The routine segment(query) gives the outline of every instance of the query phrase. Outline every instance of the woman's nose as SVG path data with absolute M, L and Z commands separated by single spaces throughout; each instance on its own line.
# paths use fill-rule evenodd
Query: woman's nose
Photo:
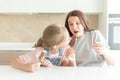
M 74 24 L 73 27 L 75 29 L 78 27 Z

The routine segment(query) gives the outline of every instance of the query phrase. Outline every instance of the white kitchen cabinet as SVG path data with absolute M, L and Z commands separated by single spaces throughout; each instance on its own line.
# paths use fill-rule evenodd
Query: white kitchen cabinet
M 87 13 L 98 13 L 102 12 L 102 4 L 103 0 L 0 0 L 0 13 L 65 13 L 75 9 L 79 9 L 84 12 Z
M 61 0 L 63 1 L 59 0 L 0 0 L 0 13 L 65 13 L 71 10 L 75 9 L 75 1 L 73 0 Z
M 0 43 L 0 65 L 6 65 L 10 64 L 11 59 L 12 59 L 19 56 L 20 55 L 22 55 L 32 51 L 35 49 L 34 46 L 35 43 Z
M 108 13 L 117 14 L 119 14 L 120 12 L 120 5 L 119 0 L 107 0 L 107 6 L 108 10 L 107 8 L 108 12 Z
M 27 9 L 26 0 L 0 0 L 0 13 L 22 13 L 26 12 Z
M 33 0 L 27 0 L 27 10 L 28 12 L 37 13 L 64 13 L 69 11 L 75 9 L 75 1 L 73 0 L 35 0 L 37 1 Z
M 65 13 L 75 9 L 78 9 L 86 13 L 101 13 L 103 9 L 103 0 L 37 0 L 39 1 L 32 0 L 28 0 L 27 4 L 28 12 L 38 13 L 36 12 L 45 13 Z
M 103 0 L 75 0 L 76 9 L 78 9 L 86 13 L 101 13 L 103 10 Z
M 18 57 L 19 56 L 27 53 L 31 51 L 0 51 L 0 65 L 10 65 L 11 60 Z

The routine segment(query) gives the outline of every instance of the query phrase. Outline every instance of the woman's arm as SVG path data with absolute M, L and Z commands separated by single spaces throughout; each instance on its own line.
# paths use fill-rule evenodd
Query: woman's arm
M 34 72 L 38 70 L 40 66 L 40 62 L 32 63 L 23 64 L 19 58 L 20 57 L 16 58 L 15 58 L 11 60 L 11 66 L 18 69 L 29 72 Z
M 103 56 L 106 62 L 110 65 L 114 65 L 114 63 L 115 63 L 111 53 L 110 50 L 106 51 L 108 50 L 104 51 L 103 51 L 101 55 Z
M 73 47 L 75 43 L 76 37 L 74 36 L 72 36 L 69 44 L 72 48 Z
M 93 43 L 92 47 L 95 51 L 96 53 L 104 57 L 105 61 L 109 64 L 112 65 L 114 65 L 114 58 L 113 60 L 112 55 L 110 51 L 111 50 L 108 50 L 104 47 L 103 46 L 100 42 L 94 42 L 94 45 Z

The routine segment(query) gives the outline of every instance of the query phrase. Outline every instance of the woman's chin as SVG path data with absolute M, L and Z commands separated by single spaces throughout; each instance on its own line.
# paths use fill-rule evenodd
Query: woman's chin
M 76 34 L 73 35 L 77 38 L 81 36 L 82 35 Z

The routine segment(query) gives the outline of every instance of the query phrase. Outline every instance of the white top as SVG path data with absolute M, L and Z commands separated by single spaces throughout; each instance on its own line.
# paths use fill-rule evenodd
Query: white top
M 103 66 L 104 62 L 103 56 L 97 55 L 97 53 L 91 48 L 93 47 L 91 47 L 94 42 L 94 41 L 99 42 L 100 42 L 105 46 L 103 47 L 108 48 L 108 45 L 107 45 L 105 40 L 100 32 L 101 31 L 95 30 L 94 31 L 86 32 L 85 33 L 82 37 L 76 39 L 76 41 L 74 47 L 75 52 L 76 56 L 77 67 L 78 66 Z
M 2 66 L 1 64 L 0 69 L 0 80 L 120 80 L 120 68 L 118 67 L 114 68 L 116 67 L 101 67 L 103 68 L 99 67 L 63 67 L 65 68 L 61 67 L 53 67 L 49 68 L 51 67 L 48 68 L 44 67 L 40 67 L 38 71 L 33 73 L 27 72 L 22 71 L 11 67 L 12 66 L 4 66 L 6 65 Z

